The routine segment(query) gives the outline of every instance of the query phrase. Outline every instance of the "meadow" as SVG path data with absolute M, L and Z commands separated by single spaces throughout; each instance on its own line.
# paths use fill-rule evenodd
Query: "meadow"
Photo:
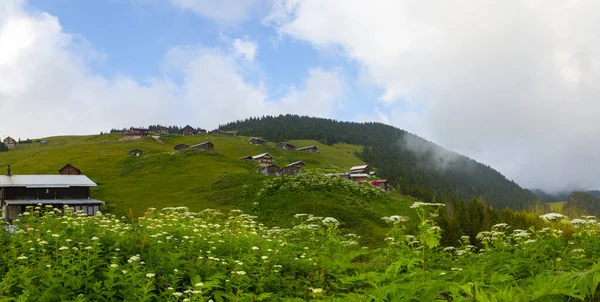
M 600 274 L 599 223 L 592 217 L 573 219 L 555 213 L 543 215 L 548 227 L 520 231 L 500 223 L 477 236 L 480 247 L 469 245 L 469 238 L 463 238 L 461 245 L 443 248 L 439 243 L 443 230 L 434 222 L 443 205 L 414 201 L 412 205 L 418 228 L 409 234 L 404 226 L 411 219 L 397 214 L 380 218 L 390 229 L 384 245 L 375 249 L 360 245 L 358 235 L 340 233 L 340 222 L 334 217 L 317 217 L 303 212 L 288 218 L 295 224 L 290 228 L 268 227 L 258 222 L 256 217 L 238 210 L 223 212 L 208 209 L 194 213 L 185 207 L 150 209 L 140 218 L 100 214 L 93 217 L 39 206 L 31 209 L 10 227 L 0 228 L 2 251 L 0 258 L 0 297 L 7 301 L 358 301 L 596 301 Z

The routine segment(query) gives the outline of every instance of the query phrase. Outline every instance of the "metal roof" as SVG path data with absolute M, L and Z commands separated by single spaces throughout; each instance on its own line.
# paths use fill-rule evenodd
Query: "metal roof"
M 93 187 L 98 186 L 85 175 L 14 175 L 12 176 L 0 175 L 0 187 L 19 187 L 40 188 L 73 187 Z
M 362 165 L 360 166 L 354 166 L 350 169 L 351 171 L 354 170 L 360 170 L 365 169 L 369 167 L 368 165 Z
M 41 200 L 33 199 L 31 200 L 7 200 L 5 201 L 8 206 L 21 205 L 35 205 L 39 204 L 46 205 L 54 205 L 58 204 L 71 205 L 100 205 L 105 203 L 99 200 L 91 199 L 55 199 Z
M 261 158 L 267 155 L 272 158 L 274 158 L 268 153 L 262 153 L 264 154 L 260 154 L 258 155 L 252 156 L 252 159 L 256 159 Z
M 286 167 L 295 166 L 293 165 L 301 164 L 305 164 L 305 162 L 303 161 L 298 161 L 291 163 L 285 166 Z
M 316 148 L 318 147 L 313 145 L 311 146 L 303 147 L 298 149 L 299 151 L 312 148 Z
M 367 177 L 370 175 L 366 174 L 351 174 L 349 175 L 351 178 L 360 177 Z

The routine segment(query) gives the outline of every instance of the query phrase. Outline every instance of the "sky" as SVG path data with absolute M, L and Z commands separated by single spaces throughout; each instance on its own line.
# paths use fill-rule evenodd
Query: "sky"
M 600 2 L 593 0 L 482 0 L 478 1 L 336 0 L 0 0 L 0 137 L 31 138 L 70 134 L 90 134 L 117 128 L 158 124 L 214 128 L 221 124 L 246 117 L 290 113 L 362 122 L 375 121 L 393 125 L 490 166 L 525 187 L 556 191 L 570 187 L 600 188 L 600 84 Z

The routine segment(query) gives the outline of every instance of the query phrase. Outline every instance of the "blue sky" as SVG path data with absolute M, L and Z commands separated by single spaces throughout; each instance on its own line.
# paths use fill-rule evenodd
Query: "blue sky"
M 256 43 L 258 50 L 252 66 L 243 72 L 246 81 L 253 83 L 263 82 L 270 95 L 276 97 L 288 86 L 302 86 L 302 82 L 308 75 L 310 68 L 317 67 L 327 70 L 334 69 L 342 71 L 340 75 L 345 82 L 343 103 L 334 112 L 326 116 L 344 120 L 355 120 L 358 114 L 371 114 L 377 105 L 378 88 L 355 84 L 358 76 L 357 64 L 348 59 L 330 51 L 320 51 L 308 42 L 302 41 L 279 35 L 275 28 L 264 24 L 262 18 L 269 12 L 263 7 L 259 8 L 246 20 L 238 22 L 220 22 L 170 4 L 166 1 L 120 0 L 78 1 L 68 0 L 30 0 L 28 8 L 35 12 L 47 12 L 59 19 L 64 32 L 84 38 L 98 54 L 98 58 L 92 58 L 88 66 L 95 72 L 109 78 L 121 74 L 126 74 L 141 82 L 148 77 L 162 76 L 169 71 L 165 69 L 164 56 L 171 48 L 183 45 L 198 45 L 203 47 L 225 50 L 231 47 L 231 41 L 235 39 L 244 39 Z M 181 84 L 181 78 L 174 74 L 170 74 L 170 78 Z M 221 122 L 229 121 L 224 118 Z
M 289 113 L 356 121 L 380 121 L 412 132 L 451 150 L 490 165 L 524 186 L 554 190 L 569 186 L 598 187 L 600 172 L 600 126 L 596 121 L 600 111 L 600 51 L 600 2 L 593 0 L 569 1 L 515 0 L 447 1 L 377 0 L 371 1 L 319 0 L 1 0 L 0 5 L 0 110 L 3 114 L 0 137 L 41 137 L 54 135 L 99 133 L 113 127 L 142 126 L 151 124 L 190 125 L 207 128 L 245 117 Z

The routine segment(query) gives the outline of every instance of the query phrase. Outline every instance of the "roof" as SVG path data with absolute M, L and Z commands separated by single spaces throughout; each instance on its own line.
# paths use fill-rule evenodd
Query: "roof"
M 258 155 L 252 156 L 252 159 L 256 159 L 264 157 L 268 155 L 269 157 L 274 158 L 268 153 L 262 153 L 264 154 L 260 154 Z
M 69 163 L 67 163 L 67 164 L 58 170 L 59 171 L 60 171 L 66 168 L 71 167 L 75 169 L 80 172 L 81 172 L 79 168 L 78 170 L 78 168 L 74 166 Z
M 77 205 L 100 205 L 105 203 L 99 200 L 91 199 L 52 199 L 44 200 L 32 199 L 30 200 L 4 200 L 8 206 L 17 205 L 35 205 L 39 204 L 46 205 L 54 204 Z
M 305 149 L 316 148 L 317 148 L 317 147 L 313 145 L 311 146 L 304 147 L 297 149 L 300 151 Z
M 251 137 L 253 138 L 249 139 L 249 141 L 256 140 L 265 141 L 266 143 L 266 140 L 259 138 L 255 137 Z
M 285 166 L 288 167 L 296 165 L 302 163 L 300 164 L 305 164 L 305 162 L 303 161 L 298 161 L 291 163 L 288 165 Z
M 351 171 L 354 170 L 362 170 L 367 168 L 371 168 L 367 165 L 362 165 L 360 166 L 355 166 L 351 167 L 350 171 L 351 169 Z
M 349 176 L 353 178 L 356 177 L 365 177 L 365 178 L 369 176 L 368 174 L 356 173 L 358 174 L 350 174 Z
M 53 187 L 55 188 L 78 187 L 93 187 L 98 186 L 85 175 L 14 175 L 12 176 L 0 175 L 0 187 L 17 187 L 40 188 L 49 188 Z
M 144 152 L 142 150 L 138 149 L 134 149 L 132 150 L 128 153 L 136 152 L 140 151 L 138 152 Z
M 16 141 L 14 139 L 10 137 L 7 137 L 3 140 L 5 141 L 9 140 Z
M 247 156 L 241 157 L 238 159 L 243 160 L 248 160 L 253 158 L 253 157 L 249 155 Z
M 213 144 L 209 141 L 205 142 L 198 144 L 190 146 L 190 148 L 193 148 L 202 146 L 208 144 Z

